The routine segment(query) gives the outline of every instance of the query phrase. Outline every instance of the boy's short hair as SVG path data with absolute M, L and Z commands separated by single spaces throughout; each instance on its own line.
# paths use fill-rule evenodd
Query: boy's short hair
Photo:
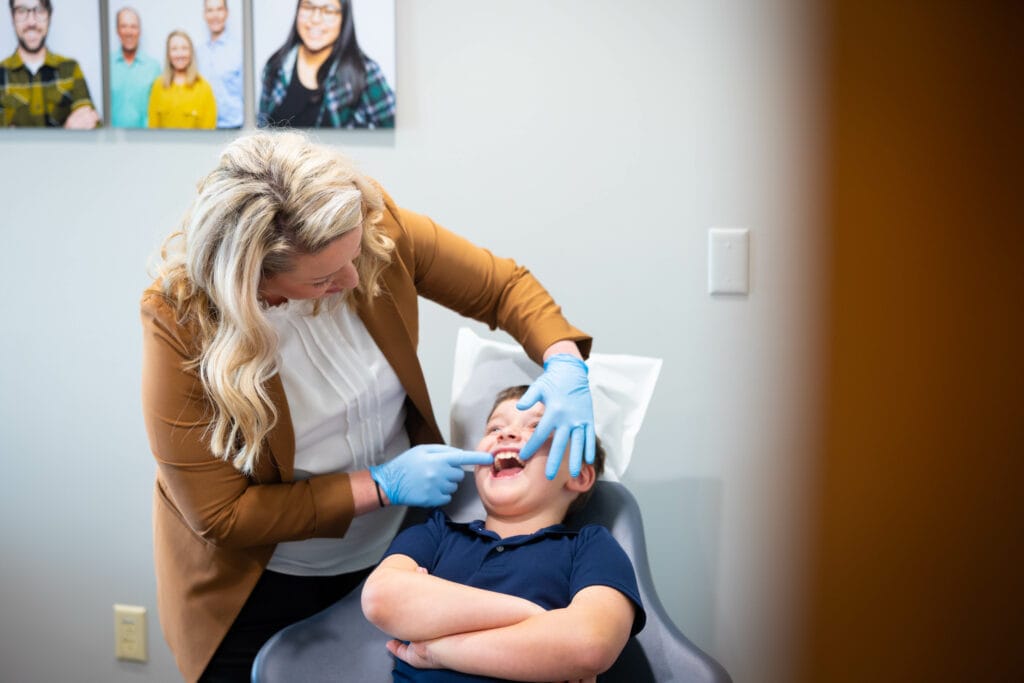
M 516 385 L 502 390 L 497 394 L 493 405 L 488 414 L 488 420 L 500 404 L 509 400 L 518 400 L 525 394 L 529 387 L 525 385 Z M 595 472 L 595 480 L 603 474 L 605 457 L 605 452 L 599 438 L 595 437 L 595 456 L 593 465 Z M 567 510 L 567 515 L 581 509 L 589 499 L 593 491 L 593 487 L 577 495 Z

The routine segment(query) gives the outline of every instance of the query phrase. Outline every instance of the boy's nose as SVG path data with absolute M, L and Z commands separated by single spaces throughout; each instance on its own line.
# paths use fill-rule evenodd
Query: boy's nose
M 520 435 L 518 431 L 510 427 L 507 427 L 500 430 L 498 434 L 498 439 L 504 441 L 517 439 Z

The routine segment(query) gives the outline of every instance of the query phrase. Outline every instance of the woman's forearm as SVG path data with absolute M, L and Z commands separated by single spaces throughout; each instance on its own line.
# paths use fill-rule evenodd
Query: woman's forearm
M 380 499 L 378 499 L 378 489 L 368 470 L 361 470 L 350 474 L 349 478 L 354 506 L 354 514 L 358 516 L 375 510 L 383 506 L 388 506 L 390 502 L 382 490 L 380 494 Z
M 583 357 L 576 343 L 570 340 L 562 340 L 553 343 L 544 350 L 543 357 L 545 361 L 554 354 L 568 354 L 573 356 L 582 360 Z

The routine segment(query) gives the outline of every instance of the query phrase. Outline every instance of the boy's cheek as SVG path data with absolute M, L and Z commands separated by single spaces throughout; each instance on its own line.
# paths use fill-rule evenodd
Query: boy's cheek
M 548 437 L 542 445 L 537 449 L 536 454 L 539 456 L 546 458 L 549 456 L 553 440 L 553 434 Z
M 527 470 L 538 471 L 542 474 L 539 476 L 545 476 L 548 458 L 548 451 L 545 449 L 539 451 L 526 462 L 526 466 Z

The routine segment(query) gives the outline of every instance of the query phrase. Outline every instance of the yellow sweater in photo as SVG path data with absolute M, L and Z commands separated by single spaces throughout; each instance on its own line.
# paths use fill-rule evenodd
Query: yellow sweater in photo
M 148 108 L 148 127 L 153 128 L 201 129 L 213 129 L 216 125 L 216 104 L 213 91 L 208 81 L 200 77 L 191 85 L 176 84 L 166 87 L 161 76 L 155 80 L 151 91 Z

